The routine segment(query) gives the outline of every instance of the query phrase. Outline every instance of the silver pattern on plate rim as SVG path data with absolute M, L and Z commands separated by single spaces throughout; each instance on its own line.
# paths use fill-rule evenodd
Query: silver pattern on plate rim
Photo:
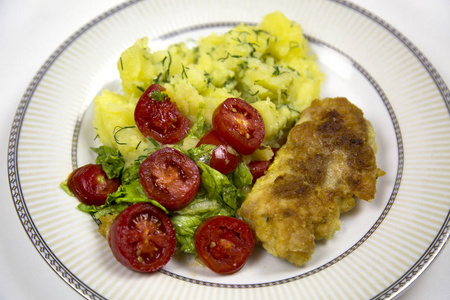
M 22 192 L 17 160 L 18 148 L 18 143 L 23 122 L 28 106 L 38 85 L 57 58 L 77 39 L 97 24 L 114 14 L 140 1 L 136 0 L 125 3 L 116 7 L 91 21 L 66 40 L 47 60 L 32 80 L 19 103 L 11 128 L 8 149 L 8 174 L 11 193 L 16 210 L 25 230 L 33 244 L 46 262 L 66 283 L 83 296 L 90 299 L 106 299 L 79 279 L 59 261 L 41 236 L 30 215 Z M 161 272 L 169 276 L 193 283 L 216 287 L 237 288 L 249 288 L 275 285 L 298 280 L 316 273 L 330 266 L 349 254 L 363 243 L 376 229 L 380 225 L 392 206 L 399 188 L 403 169 L 403 147 L 400 129 L 393 110 L 388 100 L 378 84 L 360 65 L 343 52 L 311 36 L 307 36 L 311 42 L 321 44 L 345 56 L 352 61 L 355 68 L 367 78 L 377 91 L 389 112 L 395 129 L 399 153 L 399 157 L 396 181 L 389 201 L 383 212 L 371 229 L 353 246 L 342 254 L 326 264 L 307 273 L 283 280 L 258 284 L 251 284 L 239 285 L 211 283 L 192 279 L 163 270 Z M 445 244 L 449 236 L 449 217 L 448 213 L 445 221 L 431 244 L 418 261 L 402 276 L 383 291 L 373 298 L 378 299 L 385 299 L 394 297 L 423 272 L 426 267 L 431 263 Z M 410 50 L 426 69 L 438 88 L 448 110 L 450 111 L 450 91 L 437 71 L 421 52 L 407 39 L 399 32 L 380 18 L 365 10 L 347 1 L 331 0 L 367 17 L 388 31 L 404 44 L 406 48 Z M 83 116 L 79 116 L 73 135 L 72 154 L 72 164 L 75 169 L 77 165 L 76 158 L 79 129 Z M 201 26 L 211 27 L 227 25 L 236 25 L 220 23 Z M 175 35 L 181 32 L 173 32 L 164 35 L 160 38 L 165 38 Z

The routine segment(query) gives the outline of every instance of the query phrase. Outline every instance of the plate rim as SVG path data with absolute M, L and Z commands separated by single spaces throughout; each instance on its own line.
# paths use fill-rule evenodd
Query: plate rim
M 51 55 L 40 68 L 28 86 L 19 103 L 11 127 L 8 146 L 7 163 L 8 177 L 11 195 L 19 218 L 25 231 L 38 252 L 47 263 L 66 283 L 83 296 L 95 299 L 106 299 L 79 279 L 62 264 L 43 239 L 33 221 L 22 193 L 17 159 L 19 140 L 23 122 L 29 104 L 37 87 L 44 76 L 61 54 L 76 40 L 86 32 L 105 19 L 126 8 L 145 0 L 133 0 L 122 3 L 103 13 L 86 24 L 64 41 Z M 450 233 L 450 210 L 446 218 L 429 247 L 409 270 L 384 290 L 373 298 L 378 299 L 384 299 L 397 296 L 407 288 L 435 259 L 448 241 Z M 359 13 L 373 21 L 396 37 L 420 62 L 432 79 L 440 93 L 441 97 L 450 113 L 450 91 L 441 76 L 436 69 L 416 46 L 395 28 L 379 17 L 355 4 L 345 0 L 326 0 L 342 5 Z

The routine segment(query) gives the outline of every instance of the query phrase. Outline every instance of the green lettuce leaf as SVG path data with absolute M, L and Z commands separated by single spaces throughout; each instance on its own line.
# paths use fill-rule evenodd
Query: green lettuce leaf
M 121 185 L 117 191 L 109 195 L 108 196 L 105 204 L 100 206 L 88 205 L 81 203 L 78 205 L 78 209 L 84 212 L 92 214 L 96 220 L 101 216 L 113 213 L 120 212 L 129 206 L 135 203 L 143 202 L 147 202 L 152 204 L 162 209 L 165 213 L 169 213 L 167 209 L 158 202 L 154 200 L 149 199 L 146 194 L 139 182 L 136 180 L 130 183 L 125 185 Z
M 200 161 L 201 161 L 208 164 L 211 159 L 212 155 L 212 152 L 218 147 L 214 145 L 204 144 L 203 144 L 198 147 L 192 148 L 184 152 L 185 155 L 195 162 Z
M 221 199 L 221 194 L 224 186 L 230 184 L 229 179 L 225 175 L 214 169 L 205 163 L 201 161 L 197 161 L 196 163 L 200 171 L 201 175 L 201 185 L 204 187 L 208 194 L 208 197 L 212 199 Z
M 199 139 L 204 136 L 205 132 L 207 131 L 206 120 L 204 116 L 204 112 L 206 107 L 204 103 L 200 103 L 199 106 L 199 110 L 197 116 L 197 122 L 196 122 L 193 127 L 192 125 L 188 132 L 187 137 L 194 137 Z
M 227 177 L 200 160 L 196 162 L 201 174 L 201 187 L 195 199 L 187 206 L 177 211 L 171 212 L 171 219 L 175 229 L 177 236 L 178 247 L 181 251 L 195 254 L 194 233 L 200 223 L 210 217 L 218 215 L 234 216 L 236 212 L 238 191 L 236 187 L 232 185 Z
M 253 177 L 247 165 L 243 162 L 241 162 L 237 167 L 229 176 L 230 180 L 237 188 L 241 188 L 245 186 L 251 185 L 253 180 Z
M 196 254 L 194 239 L 194 233 L 196 229 L 201 223 L 204 219 L 199 216 L 195 216 L 175 215 L 171 219 L 173 225 L 176 233 L 176 236 L 179 249 L 183 252 Z
M 77 207 L 79 210 L 93 215 L 94 218 L 98 220 L 100 217 L 106 215 L 115 213 L 119 213 L 128 207 L 130 204 L 126 203 L 110 205 L 95 206 L 93 205 L 90 206 L 83 203 L 80 203 Z
M 124 167 L 125 161 L 119 151 L 106 146 L 101 146 L 97 148 L 90 148 L 97 153 L 96 164 L 101 164 L 108 178 L 119 178 Z
M 140 164 L 148 157 L 146 156 L 139 156 L 134 162 L 132 166 L 123 169 L 120 180 L 123 185 L 125 185 L 131 183 L 132 181 L 139 180 L 139 172 Z
M 192 216 L 202 216 L 203 219 L 217 215 L 228 215 L 228 216 L 232 215 L 232 211 L 229 210 L 226 206 L 224 207 L 220 202 L 215 199 L 209 198 L 206 193 L 203 189 L 201 189 L 194 200 L 187 206 L 172 213 L 177 215 Z
M 113 204 L 121 204 L 125 203 L 132 204 L 140 202 L 147 202 L 152 204 L 160 208 L 167 213 L 168 213 L 167 209 L 158 202 L 154 200 L 148 198 L 141 184 L 136 180 L 130 183 L 125 185 L 121 185 L 117 191 L 109 195 L 106 201 L 105 206 Z
M 213 216 L 221 215 L 231 216 L 235 214 L 228 208 L 214 199 L 210 199 L 205 191 L 201 189 L 194 200 L 187 206 L 179 210 L 172 212 L 170 218 L 174 226 L 176 233 L 178 245 L 178 249 L 184 252 L 196 254 L 194 240 L 194 233 L 198 226 L 205 220 Z
M 67 184 L 68 180 L 64 180 L 64 181 L 60 183 L 60 187 L 66 192 L 66 194 L 72 197 L 76 196 L 74 194 L 69 188 Z

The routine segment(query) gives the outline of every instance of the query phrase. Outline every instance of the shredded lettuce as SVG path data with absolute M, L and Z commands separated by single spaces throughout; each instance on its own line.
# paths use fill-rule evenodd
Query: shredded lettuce
M 201 175 L 201 185 L 204 187 L 208 194 L 208 197 L 212 199 L 221 199 L 221 193 L 224 187 L 230 183 L 227 177 L 218 171 L 212 168 L 206 164 L 201 161 L 197 161 L 196 163 L 200 171 Z
M 69 188 L 67 184 L 68 180 L 67 179 L 65 180 L 64 181 L 60 183 L 60 186 L 66 194 L 72 197 L 76 196 L 74 194 Z
M 175 230 L 178 247 L 179 250 L 186 253 L 190 253 L 194 254 L 196 253 L 194 239 L 194 233 L 196 228 L 202 223 L 203 219 L 199 216 L 192 216 L 177 215 L 170 217 Z
M 184 152 L 183 153 L 195 162 L 200 161 L 209 164 L 210 161 L 212 156 L 212 152 L 218 147 L 214 145 L 204 144 L 203 144 L 198 147 L 195 147 L 188 150 Z
M 178 245 L 178 249 L 183 252 L 196 254 L 194 239 L 194 233 L 198 226 L 205 220 L 213 216 L 222 215 L 230 216 L 234 215 L 233 211 L 219 203 L 216 199 L 212 199 L 207 196 L 207 192 L 202 188 L 199 192 L 194 200 L 187 206 L 179 210 L 172 212 L 170 218 L 175 228 Z
M 139 156 L 134 162 L 132 166 L 123 169 L 122 173 L 120 178 L 121 184 L 126 184 L 124 185 L 131 183 L 132 181 L 139 180 L 139 172 L 140 164 L 148 157 L 146 156 Z
M 147 202 L 152 204 L 160 208 L 167 213 L 168 213 L 167 209 L 157 202 L 157 201 L 149 199 L 145 193 L 141 184 L 136 180 L 130 183 L 125 185 L 121 185 L 117 191 L 109 195 L 108 196 L 105 204 L 100 206 L 88 205 L 81 203 L 78 205 L 78 209 L 84 212 L 92 214 L 96 220 L 101 216 L 113 213 L 120 212 L 132 204 L 142 202 Z
M 115 150 L 110 147 L 105 146 L 101 146 L 97 148 L 90 148 L 97 153 L 96 164 L 101 164 L 103 169 L 107 175 L 108 179 L 115 178 L 119 178 L 126 162 L 119 151 L 120 150 Z
M 245 186 L 251 185 L 253 180 L 253 177 L 248 167 L 245 163 L 241 162 L 237 167 L 229 176 L 230 181 L 239 189 Z
M 206 106 L 204 103 L 200 103 L 199 106 L 199 110 L 197 116 L 197 121 L 194 126 L 191 127 L 188 132 L 186 136 L 187 137 L 194 137 L 199 139 L 204 136 L 205 132 L 207 131 L 206 120 L 204 116 L 204 113 Z
M 102 165 L 109 178 L 119 178 L 122 184 L 117 191 L 109 195 L 104 205 L 98 206 L 90 206 L 82 203 L 78 204 L 78 209 L 91 215 L 98 220 L 101 216 L 118 213 L 135 203 L 142 202 L 148 202 L 164 210 L 169 216 L 174 226 L 176 233 L 178 249 L 183 252 L 196 254 L 194 239 L 195 230 L 204 220 L 217 215 L 234 216 L 244 197 L 242 189 L 252 183 L 252 176 L 246 164 L 242 162 L 231 174 L 225 175 L 210 167 L 209 163 L 213 152 L 217 146 L 205 144 L 182 152 L 194 161 L 199 169 L 201 178 L 201 185 L 199 191 L 193 201 L 184 208 L 174 211 L 169 211 L 156 201 L 149 199 L 139 181 L 139 169 L 146 156 L 142 156 L 136 159 L 132 166 L 125 167 L 124 161 L 119 151 L 105 146 L 91 149 L 98 154 L 95 162 Z M 204 128 L 200 124 L 196 131 L 199 134 L 204 134 Z M 61 186 L 64 190 L 69 191 L 64 181 Z
M 195 162 L 199 168 L 201 175 L 201 187 L 195 199 L 187 206 L 177 211 L 171 212 L 171 219 L 177 235 L 177 239 L 180 250 L 187 253 L 196 253 L 194 241 L 194 233 L 199 224 L 203 221 L 213 216 L 219 215 L 234 216 L 244 195 L 238 187 L 232 181 L 238 182 L 241 187 L 252 182 L 252 178 L 250 172 L 245 164 L 236 169 L 230 176 L 231 180 L 225 175 L 219 172 L 200 160 Z
M 93 218 L 97 220 L 102 216 L 109 215 L 107 214 L 119 213 L 125 209 L 130 205 L 126 203 L 116 204 L 105 206 L 107 205 L 98 206 L 92 205 L 90 206 L 83 203 L 80 203 L 77 207 L 79 210 L 88 213 L 92 214 Z

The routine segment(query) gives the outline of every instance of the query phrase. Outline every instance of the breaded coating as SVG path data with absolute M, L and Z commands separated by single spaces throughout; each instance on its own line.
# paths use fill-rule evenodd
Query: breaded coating
M 310 107 L 304 110 L 298 123 L 290 132 L 286 143 L 277 153 L 274 161 L 265 175 L 257 180 L 252 190 L 247 196 L 238 213 L 251 227 L 264 248 L 273 255 L 287 260 L 299 266 L 304 264 L 311 259 L 315 246 L 315 240 L 330 239 L 334 233 L 340 229 L 340 213 L 350 210 L 355 204 L 355 197 L 369 201 L 375 197 L 377 178 L 385 173 L 376 166 L 376 150 L 375 135 L 371 124 L 365 119 L 361 110 L 344 98 L 328 98 L 323 100 L 315 100 Z

